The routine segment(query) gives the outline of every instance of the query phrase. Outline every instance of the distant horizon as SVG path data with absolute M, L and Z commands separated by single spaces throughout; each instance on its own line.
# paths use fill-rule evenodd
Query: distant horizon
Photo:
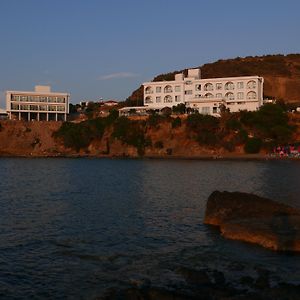
M 162 2 L 158 0 L 144 0 L 142 6 L 139 0 L 122 1 L 114 0 L 104 3 L 94 0 L 73 0 L 71 6 L 65 1 L 53 0 L 49 2 L 3 0 L 0 4 L 0 32 L 2 39 L 0 54 L 0 107 L 5 107 L 4 91 L 9 90 L 33 90 L 35 85 L 50 85 L 53 91 L 70 92 L 71 102 L 75 104 L 83 100 L 112 99 L 123 101 L 144 82 L 151 80 L 158 75 L 188 68 L 193 68 L 222 59 L 232 59 L 239 57 L 300 53 L 300 41 L 296 38 L 300 24 L 298 14 L 300 3 L 295 0 L 269 3 L 254 0 L 246 7 L 236 0 L 222 2 L 215 0 L 205 3 L 194 0 L 188 0 L 183 3 L 178 0 L 166 0 Z

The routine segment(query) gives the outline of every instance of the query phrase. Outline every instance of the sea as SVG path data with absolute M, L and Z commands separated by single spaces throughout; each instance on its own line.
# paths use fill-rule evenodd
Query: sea
M 257 276 L 257 270 L 269 270 L 273 284 L 283 282 L 300 284 L 300 255 L 276 253 L 255 245 L 224 239 L 215 228 L 203 224 L 206 202 L 210 194 L 215 190 L 250 192 L 300 208 L 300 161 L 251 161 L 132 159 L 43 158 L 0 158 L 0 299 L 98 299 L 110 289 L 123 289 L 137 282 L 146 281 L 163 288 L 182 280 L 176 271 L 180 267 L 218 270 L 224 273 L 226 280 L 238 284 L 240 276 Z

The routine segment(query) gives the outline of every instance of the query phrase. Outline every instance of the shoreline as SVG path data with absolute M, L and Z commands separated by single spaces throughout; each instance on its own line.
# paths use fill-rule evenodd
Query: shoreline
M 300 161 L 300 157 L 287 157 L 271 156 L 264 154 L 233 154 L 217 155 L 202 155 L 194 156 L 172 155 L 148 155 L 144 156 L 110 155 L 100 155 L 78 154 L 58 154 L 50 155 L 52 154 L 43 155 L 11 154 L 7 153 L 3 154 L 4 153 L 0 154 L 0 158 L 25 158 L 29 159 L 34 158 L 34 159 L 45 158 L 65 158 L 76 159 L 80 158 L 99 159 L 122 159 L 145 160 L 188 160 L 211 161 Z

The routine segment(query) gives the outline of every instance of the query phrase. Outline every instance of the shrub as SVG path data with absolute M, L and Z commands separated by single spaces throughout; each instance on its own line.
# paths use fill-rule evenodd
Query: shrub
M 177 105 L 172 107 L 172 109 L 173 113 L 178 114 L 184 114 L 186 111 L 186 105 L 183 103 L 181 103 Z
M 180 127 L 182 123 L 180 118 L 178 117 L 172 120 L 172 128 L 175 128 Z
M 58 131 L 54 133 L 54 136 L 63 139 L 65 147 L 72 148 L 78 151 L 82 148 L 86 147 L 90 144 L 92 137 L 91 131 L 89 127 L 88 126 L 87 127 L 85 122 L 84 122 L 77 124 L 68 122 L 64 122 Z
M 233 130 L 237 130 L 241 128 L 241 123 L 238 119 L 232 118 L 231 118 L 227 120 L 225 124 L 226 129 Z
M 155 128 L 156 127 L 157 127 L 160 122 L 163 118 L 163 117 L 157 114 L 153 114 L 149 115 L 149 116 L 146 123 L 151 127 Z
M 225 141 L 222 143 L 222 147 L 227 150 L 227 151 L 232 152 L 235 150 L 235 146 L 233 141 Z
M 262 143 L 261 139 L 257 138 L 253 137 L 255 138 L 249 138 L 246 142 L 244 149 L 245 152 L 249 154 L 252 154 L 259 153 L 260 149 L 261 149 Z
M 164 146 L 162 141 L 157 141 L 156 143 L 155 141 L 154 147 L 158 149 L 162 149 Z
M 190 115 L 189 115 L 186 122 L 187 122 L 187 129 L 192 130 L 196 135 L 196 140 L 197 140 L 199 144 L 212 145 L 210 146 L 216 145 L 219 141 L 219 124 L 220 122 L 218 118 L 208 115 L 196 114 L 192 114 Z
M 120 117 L 114 123 L 112 136 L 117 139 L 118 139 L 124 143 L 131 145 L 137 148 L 139 156 L 143 156 L 145 147 L 151 145 L 151 141 L 148 137 L 148 139 L 145 138 L 144 128 L 145 130 L 145 124 L 141 122 L 137 121 L 130 120 L 125 117 Z

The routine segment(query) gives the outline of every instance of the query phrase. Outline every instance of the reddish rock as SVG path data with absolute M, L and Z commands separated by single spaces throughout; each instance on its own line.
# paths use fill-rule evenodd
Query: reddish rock
M 226 238 L 248 242 L 258 244 L 266 248 L 278 251 L 287 251 L 300 252 L 300 210 L 291 207 L 274 201 L 251 194 L 236 192 L 223 192 L 215 191 L 208 198 L 204 222 L 206 224 L 214 225 L 219 227 L 222 235 Z

